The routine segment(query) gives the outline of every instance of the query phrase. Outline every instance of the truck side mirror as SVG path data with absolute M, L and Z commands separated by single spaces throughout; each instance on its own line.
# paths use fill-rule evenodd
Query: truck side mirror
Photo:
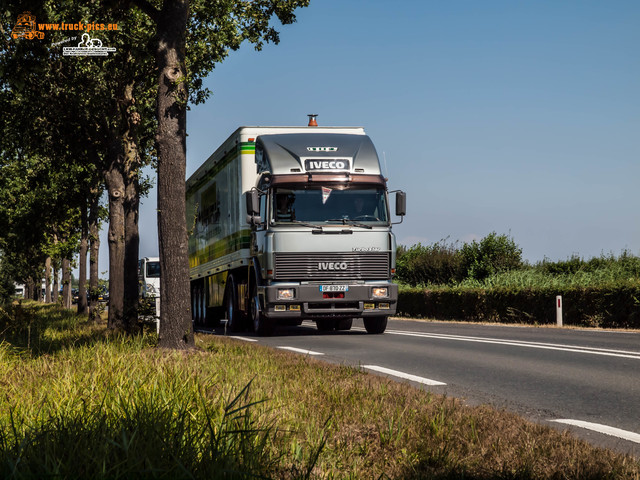
M 259 196 L 259 192 L 255 189 L 246 192 L 246 211 L 247 215 L 255 216 L 259 214 L 260 209 Z
M 396 194 L 396 215 L 398 216 L 402 216 L 406 215 L 406 193 L 402 191 L 397 191 Z
M 247 222 L 249 224 L 252 226 L 258 226 L 263 222 L 259 215 L 260 211 L 260 204 L 259 193 L 257 189 L 253 189 L 245 193 L 246 204 Z

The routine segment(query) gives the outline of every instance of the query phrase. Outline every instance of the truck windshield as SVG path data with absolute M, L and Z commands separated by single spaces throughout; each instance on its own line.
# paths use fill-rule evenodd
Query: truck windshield
M 279 187 L 274 190 L 272 198 L 272 219 L 278 223 L 298 223 L 302 222 L 318 224 L 347 224 L 384 225 L 388 224 L 388 211 L 385 192 L 383 188 L 375 187 L 358 187 L 306 185 L 304 186 Z
M 160 266 L 159 262 L 148 262 L 146 266 L 146 277 L 149 278 L 159 278 L 160 276 Z

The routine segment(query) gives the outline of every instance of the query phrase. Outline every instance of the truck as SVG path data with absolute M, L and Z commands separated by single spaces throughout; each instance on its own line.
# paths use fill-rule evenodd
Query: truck
M 299 325 L 305 320 L 313 320 L 320 331 L 350 330 L 354 318 L 362 318 L 367 333 L 380 334 L 385 331 L 388 319 L 397 309 L 398 287 L 391 281 L 395 273 L 396 242 L 392 227 L 387 180 L 382 174 L 376 149 L 362 127 L 319 127 L 312 114 L 308 126 L 278 127 L 240 126 L 186 181 L 186 205 L 192 316 L 195 326 L 218 326 L 222 318 L 226 318 L 225 329 L 232 332 L 248 327 L 259 335 L 270 335 L 278 324 Z M 406 193 L 396 190 L 395 214 L 402 219 L 406 212 Z
M 160 266 L 159 257 L 144 257 L 138 260 L 138 274 L 139 296 L 142 318 L 156 324 L 156 328 L 159 332 L 160 302 Z

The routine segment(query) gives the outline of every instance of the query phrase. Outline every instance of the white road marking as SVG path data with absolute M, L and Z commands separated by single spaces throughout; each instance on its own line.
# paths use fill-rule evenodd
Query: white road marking
M 244 337 L 238 336 L 231 336 L 228 338 L 249 342 L 258 342 L 258 340 L 256 339 Z
M 276 347 L 279 349 L 288 350 L 294 352 L 312 356 L 320 356 L 324 355 L 324 353 L 316 352 L 308 350 L 301 349 L 293 347 L 281 346 Z
M 628 431 L 605 425 L 583 421 L 570 419 L 556 419 L 551 421 L 564 424 L 571 425 L 590 430 L 616 437 L 636 443 L 640 443 L 640 434 Z
M 640 360 L 640 352 L 606 349 L 569 345 L 510 340 L 492 338 L 476 337 L 441 334 L 422 333 L 392 330 L 387 330 L 386 334 L 427 338 L 431 338 L 460 341 L 482 343 L 497 344 L 549 350 L 565 351 L 570 352 L 633 359 Z
M 435 386 L 439 386 L 446 385 L 446 383 L 441 382 L 434 380 L 429 379 L 398 371 L 374 365 L 364 365 L 363 368 L 374 371 L 409 380 L 415 382 L 427 385 Z

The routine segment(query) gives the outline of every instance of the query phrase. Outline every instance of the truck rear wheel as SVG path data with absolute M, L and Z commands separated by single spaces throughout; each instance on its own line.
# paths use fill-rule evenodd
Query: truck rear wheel
M 367 333 L 372 334 L 382 334 L 386 329 L 388 317 L 384 316 L 378 317 L 367 317 L 363 318 L 363 322 Z
M 241 326 L 241 316 L 238 309 L 236 284 L 233 275 L 229 275 L 227 279 L 224 297 L 225 310 L 227 323 L 226 324 L 226 330 L 232 332 L 236 332 L 240 330 Z
M 260 308 L 260 304 L 257 287 L 254 281 L 251 286 L 250 299 L 250 312 L 253 330 L 257 334 L 261 336 L 268 336 L 272 334 L 274 329 L 274 325 L 273 320 L 266 317 L 262 312 Z
M 196 326 L 202 326 L 205 321 L 204 307 L 205 303 L 203 286 L 201 281 L 192 283 L 191 287 L 192 313 L 192 320 Z

